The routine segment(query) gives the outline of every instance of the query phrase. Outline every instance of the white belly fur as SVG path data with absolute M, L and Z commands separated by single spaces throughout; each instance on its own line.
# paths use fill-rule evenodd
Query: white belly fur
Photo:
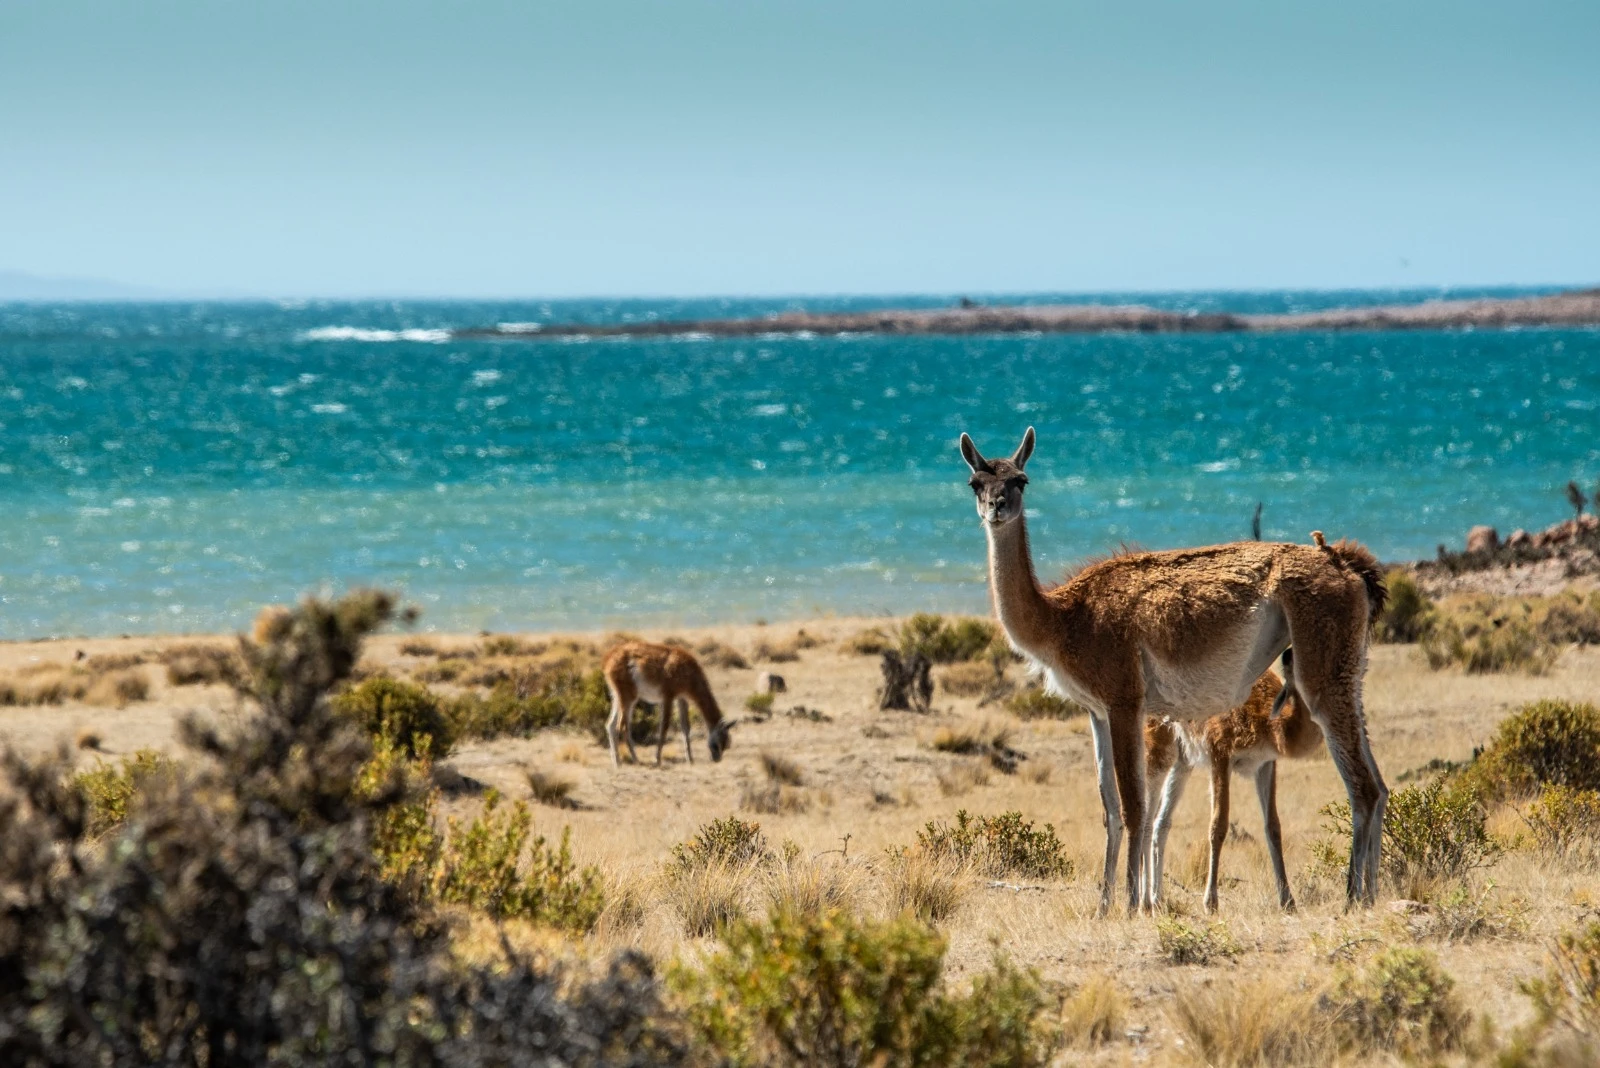
M 1243 628 L 1201 661 L 1180 665 L 1165 662 L 1145 648 L 1141 657 L 1145 678 L 1145 703 L 1148 714 L 1170 717 L 1175 720 L 1201 720 L 1229 711 L 1245 699 L 1254 680 L 1248 677 L 1248 668 L 1256 637 L 1252 628 Z
M 644 678 L 636 665 L 630 665 L 629 672 L 633 680 L 636 691 L 640 699 L 652 703 L 660 703 L 663 695 L 660 687 L 651 683 Z

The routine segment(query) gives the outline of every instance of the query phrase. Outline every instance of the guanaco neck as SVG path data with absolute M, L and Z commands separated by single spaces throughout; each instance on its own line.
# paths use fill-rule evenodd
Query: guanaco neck
M 1022 652 L 1045 663 L 1051 663 L 1056 659 L 1054 646 L 1058 631 L 1055 625 L 1057 610 L 1045 597 L 1035 576 L 1024 516 L 1019 515 L 1014 521 L 1001 525 L 985 524 L 988 546 L 991 597 L 997 616 L 1010 641 Z
M 716 700 L 707 681 L 702 677 L 692 682 L 689 695 L 699 709 L 709 731 L 719 725 L 723 718 Z

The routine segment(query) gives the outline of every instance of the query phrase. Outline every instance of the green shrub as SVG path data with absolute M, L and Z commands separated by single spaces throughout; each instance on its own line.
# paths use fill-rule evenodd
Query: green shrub
M 1035 831 L 1033 821 L 1024 821 L 1020 812 L 1012 811 L 996 816 L 971 817 L 965 810 L 958 810 L 955 826 L 931 820 L 918 835 L 918 846 L 932 857 L 949 859 L 972 866 L 982 874 L 996 878 L 1011 876 L 1043 879 L 1072 877 L 1073 865 L 1051 824 Z
M 934 663 L 949 663 L 979 659 L 985 655 L 994 644 L 1002 640 L 998 628 L 990 621 L 972 618 L 960 618 L 953 625 L 937 614 L 919 613 L 908 618 L 898 629 L 898 646 L 902 655 L 922 654 Z
M 1552 950 L 1550 963 L 1545 975 L 1524 983 L 1521 989 L 1532 999 L 1538 1020 L 1542 1025 L 1560 1024 L 1592 1040 L 1600 1040 L 1600 923 L 1591 923 L 1584 931 L 1563 933 Z
M 929 1065 L 1028 1066 L 1046 1064 L 1055 1038 L 1041 1020 L 1050 1004 L 1035 975 L 997 959 L 964 996 L 940 989 L 945 943 L 934 931 L 907 917 L 881 922 L 857 919 L 837 909 L 815 914 L 774 912 L 765 923 L 736 922 L 723 929 L 721 949 L 698 970 L 679 965 L 670 978 L 693 1033 L 717 1060 L 734 1065 L 788 1064 L 848 1068 L 864 1065 Z
M 1435 616 L 1433 604 L 1422 592 L 1410 572 L 1403 569 L 1394 569 L 1385 577 L 1388 594 L 1384 608 L 1375 625 L 1376 641 L 1390 643 L 1416 643 L 1432 628 Z
M 1600 791 L 1580 790 L 1557 784 L 1547 784 L 1523 813 L 1537 847 L 1558 857 L 1592 860 L 1600 849 Z
M 1440 969 L 1435 956 L 1424 949 L 1396 946 L 1374 957 L 1360 974 L 1344 969 L 1320 1005 L 1332 1016 L 1344 1046 L 1363 1051 L 1396 1051 L 1405 1056 L 1425 1056 L 1460 1047 L 1468 1034 L 1470 1018 L 1454 994 L 1454 980 Z
M 1385 811 L 1382 848 L 1382 869 L 1400 892 L 1409 896 L 1417 892 L 1417 886 L 1444 880 L 1459 880 L 1473 870 L 1494 861 L 1501 849 L 1487 833 L 1485 812 L 1477 794 L 1454 779 L 1438 778 L 1424 784 L 1412 785 L 1391 794 Z M 1314 854 L 1325 868 L 1341 871 L 1347 859 L 1351 828 L 1348 802 L 1336 802 L 1323 807 L 1324 828 L 1335 836 L 1338 846 L 1325 840 L 1314 845 Z
M 531 836 L 531 815 L 525 803 L 517 802 L 505 813 L 498 810 L 498 796 L 491 790 L 481 814 L 465 824 L 452 818 L 428 878 L 433 899 L 444 904 L 460 904 L 498 919 L 518 918 L 578 932 L 591 930 L 604 906 L 603 883 L 596 868 L 577 868 L 570 855 L 570 829 L 564 829 L 558 846 L 551 848 L 542 836 Z
M 1527 705 L 1501 723 L 1493 739 L 1465 774 L 1486 797 L 1528 796 L 1544 785 L 1566 786 L 1578 790 L 1600 790 L 1600 711 L 1593 704 L 1544 699 Z
M 98 760 L 94 769 L 79 773 L 73 777 L 73 784 L 88 805 L 88 833 L 93 836 L 100 836 L 122 824 L 141 789 L 158 776 L 169 777 L 175 774 L 177 768 L 168 757 L 156 750 L 146 748 L 139 750 L 115 765 Z
M 608 743 L 605 728 L 611 709 L 609 692 L 600 670 L 580 671 L 564 665 L 549 669 L 522 669 L 494 684 L 486 697 L 470 691 L 451 700 L 446 712 L 459 737 L 490 738 L 506 735 L 527 735 L 534 731 L 569 726 L 587 732 L 599 745 Z M 632 733 L 635 743 L 652 739 L 659 719 L 637 706 L 632 717 Z
M 1030 687 L 1019 691 L 1004 703 L 1006 710 L 1024 720 L 1049 719 L 1066 719 L 1085 714 L 1086 710 L 1076 703 L 1039 688 Z
M 1175 916 L 1161 916 L 1156 921 L 1158 945 L 1163 956 L 1171 963 L 1177 965 L 1197 964 L 1206 965 L 1218 960 L 1231 958 L 1240 952 L 1240 948 L 1224 923 L 1219 921 L 1202 928 L 1190 924 Z
M 691 839 L 673 847 L 671 867 L 679 871 L 689 871 L 717 862 L 738 865 L 766 862 L 773 855 L 758 823 L 744 821 L 733 816 L 703 824 Z
M 425 687 L 384 675 L 374 675 L 335 697 L 332 703 L 335 712 L 356 722 L 371 738 L 386 734 L 410 757 L 426 754 L 438 760 L 447 756 L 454 742 L 455 732 L 437 697 Z
M 770 715 L 775 701 L 775 695 L 769 692 L 748 695 L 745 700 L 745 706 L 748 711 L 757 715 Z

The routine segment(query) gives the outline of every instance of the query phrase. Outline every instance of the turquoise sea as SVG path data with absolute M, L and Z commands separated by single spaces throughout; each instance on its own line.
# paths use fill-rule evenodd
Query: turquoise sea
M 1163 547 L 1245 538 L 1258 500 L 1266 537 L 1304 541 L 1312 528 L 1364 540 L 1386 559 L 1426 557 L 1476 523 L 1534 527 L 1562 518 L 1567 479 L 1600 480 L 1600 330 L 1203 336 L 779 337 L 731 340 L 453 341 L 449 329 L 490 324 L 759 314 L 780 309 L 951 304 L 955 295 L 908 298 L 781 300 L 0 305 L 0 638 L 239 629 L 258 606 L 317 589 L 372 582 L 402 588 L 435 630 L 542 629 L 774 619 L 810 615 L 984 609 L 983 544 L 955 441 L 967 429 L 986 452 L 1009 452 L 1029 423 L 1040 431 L 1028 499 L 1034 544 L 1043 574 L 1123 543 Z M 1276 311 L 1506 291 L 1009 295 L 993 301 L 1115 300 L 1205 310 Z

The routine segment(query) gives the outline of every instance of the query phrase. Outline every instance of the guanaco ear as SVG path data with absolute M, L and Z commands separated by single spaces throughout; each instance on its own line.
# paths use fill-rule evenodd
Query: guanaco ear
M 738 724 L 739 720 L 737 719 L 729 719 L 723 725 L 723 729 L 724 733 L 730 732 L 732 728 Z
M 1036 438 L 1035 430 L 1031 425 L 1026 431 L 1021 443 L 1010 461 L 1019 469 L 1024 468 L 1034 449 Z
M 960 448 L 963 458 L 974 473 L 982 472 L 987 473 L 993 473 L 988 463 L 980 454 L 968 434 L 963 431 L 960 441 Z

